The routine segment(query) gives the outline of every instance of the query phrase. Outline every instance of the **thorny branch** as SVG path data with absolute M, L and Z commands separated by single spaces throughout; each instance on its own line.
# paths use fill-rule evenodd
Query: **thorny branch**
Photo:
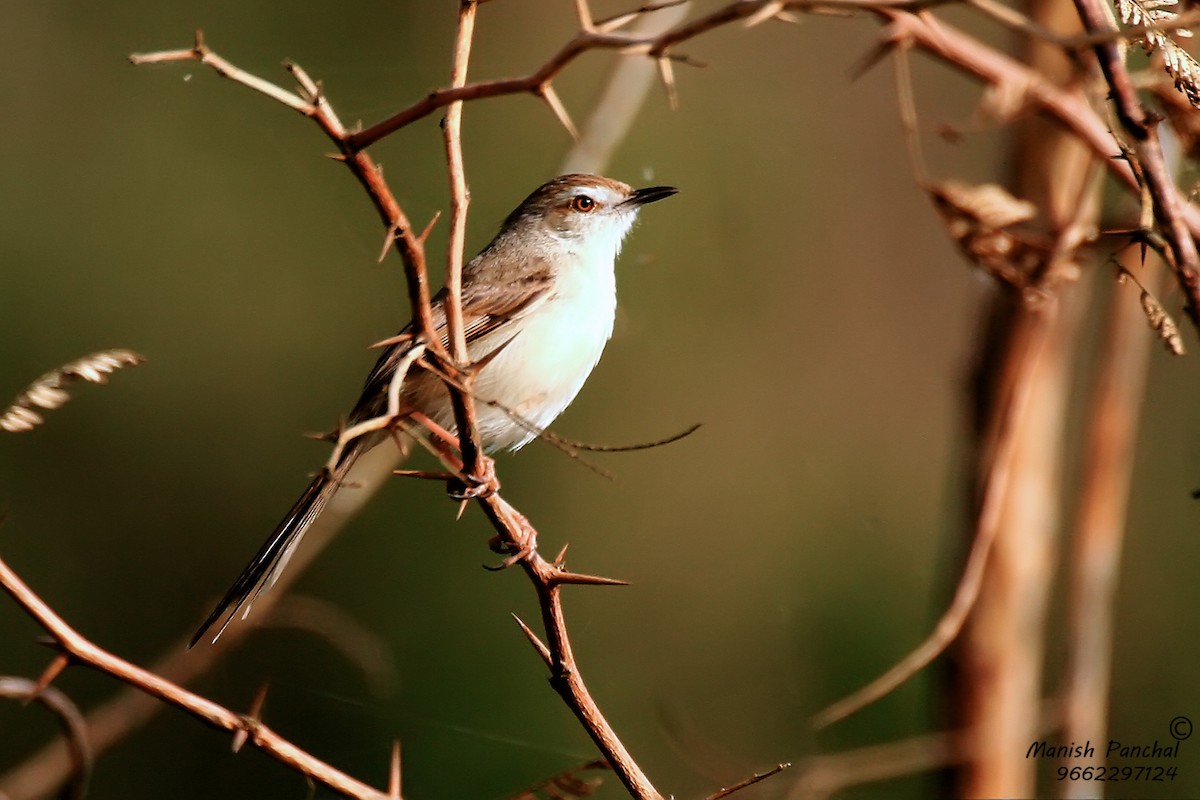
M 1200 256 L 1193 236 L 1196 230 L 1190 229 L 1184 217 L 1185 208 L 1190 208 L 1180 195 L 1164 156 L 1157 129 L 1159 118 L 1146 110 L 1137 95 L 1120 46 L 1116 41 L 1102 41 L 1095 44 L 1094 51 L 1110 89 L 1117 117 L 1132 141 L 1132 149 L 1140 165 L 1153 205 L 1154 216 L 1169 246 L 1169 264 L 1187 300 L 1185 309 L 1194 326 L 1200 329 Z M 1087 32 L 1091 34 L 1110 34 L 1115 27 L 1110 21 L 1110 15 L 1098 0 L 1075 0 L 1076 8 Z
M 108 674 L 190 714 L 210 726 L 228 731 L 243 738 L 255 747 L 314 781 L 349 797 L 382 800 L 387 796 L 311 755 L 268 727 L 254 714 L 239 714 L 114 655 L 79 634 L 51 609 L 4 561 L 0 559 L 0 587 L 13 598 L 20 607 L 53 637 L 55 644 L 69 660 Z

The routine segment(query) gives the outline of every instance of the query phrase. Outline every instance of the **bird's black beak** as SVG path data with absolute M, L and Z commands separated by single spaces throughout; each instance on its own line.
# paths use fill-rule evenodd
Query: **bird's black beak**
M 678 193 L 679 189 L 669 186 L 656 186 L 646 188 L 636 189 L 627 199 L 623 201 L 622 205 L 627 204 L 641 206 L 664 199 Z

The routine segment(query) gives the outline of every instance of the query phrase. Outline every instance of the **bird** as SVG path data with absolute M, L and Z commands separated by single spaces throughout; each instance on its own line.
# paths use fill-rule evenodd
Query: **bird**
M 616 305 L 615 260 L 642 207 L 678 193 L 674 186 L 657 186 L 635 189 L 625 183 L 598 175 L 574 173 L 558 176 L 535 189 L 506 218 L 492 240 L 462 270 L 461 303 L 468 362 L 480 365 L 470 390 L 477 401 L 477 430 L 486 452 L 517 451 L 550 425 L 575 398 L 600 358 L 613 329 Z M 273 585 L 308 529 L 347 480 L 348 473 L 363 454 L 391 438 L 385 430 L 375 430 L 339 443 L 327 467 L 316 475 L 193 636 L 188 647 L 193 647 L 218 623 L 213 643 L 239 613 L 248 614 L 254 599 Z M 455 435 L 454 410 L 442 379 L 430 371 L 410 368 L 424 347 L 411 321 L 378 358 L 342 430 L 397 412 L 401 421 L 421 415 Z M 443 288 L 430 301 L 435 334 L 448 347 L 446 316 L 447 290 Z M 398 394 L 388 399 L 398 370 L 403 374 Z

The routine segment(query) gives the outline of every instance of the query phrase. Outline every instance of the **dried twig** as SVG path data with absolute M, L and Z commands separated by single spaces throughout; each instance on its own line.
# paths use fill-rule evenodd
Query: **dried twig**
M 78 800 L 86 796 L 93 765 L 93 754 L 88 740 L 86 725 L 78 708 L 64 693 L 53 687 L 44 685 L 45 679 L 37 681 L 12 676 L 0 676 L 0 697 L 12 699 L 27 703 L 35 701 L 55 714 L 61 725 L 70 756 L 71 768 L 71 780 L 66 796 Z
M 792 766 L 790 763 L 781 763 L 770 769 L 755 774 L 743 780 L 722 789 L 708 796 L 705 800 L 717 800 L 728 797 L 782 772 Z
M 448 245 L 446 282 L 446 325 L 453 368 L 457 371 L 469 363 L 461 302 L 461 286 L 464 255 L 466 217 L 469 201 L 463 159 L 461 136 L 462 100 L 449 104 L 442 126 L 451 194 L 450 231 Z M 460 378 L 467 391 L 448 389 L 453 406 L 464 473 L 477 478 L 491 472 L 490 462 L 481 465 L 480 460 L 485 459 L 477 430 L 473 397 L 469 389 L 475 373 L 467 372 Z M 451 77 L 451 87 L 460 88 L 466 84 L 477 6 L 476 0 L 463 0 L 460 6 Z
M 352 615 L 333 604 L 319 598 L 295 593 L 285 593 L 263 621 L 262 626 L 268 628 L 290 628 L 308 632 L 325 641 L 349 662 L 359 668 L 371 693 L 379 698 L 394 693 L 398 680 L 398 670 L 386 641 L 373 631 L 367 628 Z
M 243 736 L 256 748 L 315 782 L 349 797 L 381 800 L 385 795 L 322 761 L 273 731 L 259 720 L 237 713 L 118 657 L 79 634 L 51 609 L 4 561 L 0 559 L 0 585 L 33 620 L 52 636 L 57 646 L 75 662 L 108 674 L 166 703 L 185 711 L 210 726 Z
M 1140 411 L 1144 395 L 1150 353 L 1149 340 L 1138 311 L 1124 290 L 1118 286 L 1109 297 L 1099 369 L 1089 402 L 1079 492 L 1069 559 L 1067 659 L 1063 672 L 1063 741 L 1102 741 L 1107 738 L 1114 632 L 1114 608 Z M 1163 270 L 1156 257 L 1143 270 L 1149 281 L 1157 281 Z M 1064 797 L 1082 797 L 1090 795 L 1084 787 L 1069 786 Z M 1125 256 L 1126 264 L 1135 261 L 1131 251 Z M 1144 296 L 1149 293 L 1138 284 Z

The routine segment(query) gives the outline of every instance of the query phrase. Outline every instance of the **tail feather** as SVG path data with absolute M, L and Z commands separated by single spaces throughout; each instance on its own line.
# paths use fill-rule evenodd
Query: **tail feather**
M 193 636 L 188 646 L 193 647 L 219 622 L 213 642 L 217 640 L 232 621 L 244 609 L 247 614 L 254 600 L 273 585 L 287 564 L 306 532 L 338 489 L 348 472 L 364 449 L 362 445 L 351 445 L 343 455 L 334 471 L 325 469 L 313 480 Z

